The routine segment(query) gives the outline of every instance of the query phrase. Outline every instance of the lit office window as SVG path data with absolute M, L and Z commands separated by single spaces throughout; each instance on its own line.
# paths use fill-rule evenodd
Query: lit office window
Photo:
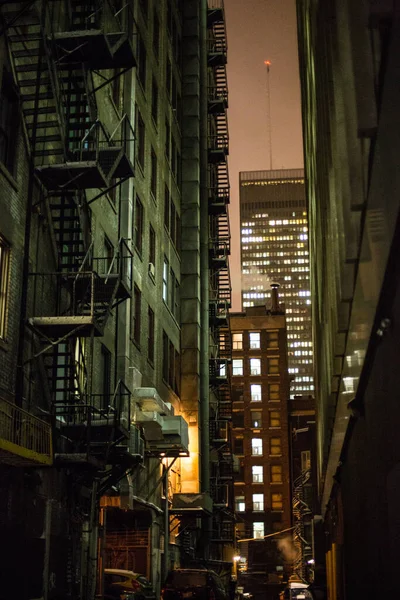
M 232 349 L 235 350 L 242 350 L 243 348 L 243 333 L 237 333 L 237 332 L 232 334 Z
M 264 523 L 262 522 L 254 522 L 253 525 L 253 538 L 258 539 L 263 539 L 265 534 L 264 533 Z
M 262 398 L 262 394 L 261 385 L 259 384 L 251 384 L 250 388 L 251 394 L 251 401 L 257 402 L 256 401 L 260 402 Z
M 263 466 L 253 465 L 252 468 L 252 482 L 255 483 L 263 483 Z
M 233 359 L 232 362 L 232 375 L 235 376 L 243 376 L 243 359 Z
M 260 332 L 250 332 L 249 335 L 250 345 L 250 349 L 259 349 L 260 347 Z
M 254 494 L 252 495 L 253 507 L 253 511 L 258 512 L 260 512 L 264 510 L 264 495 L 262 494 Z
M 245 510 L 245 497 L 243 496 L 236 496 L 235 499 L 235 510 L 238 512 L 244 512 Z
M 251 426 L 254 428 L 260 428 L 262 423 L 262 413 L 259 411 L 251 411 Z
M 251 358 L 250 361 L 250 375 L 257 376 L 257 375 L 261 375 L 261 359 L 257 358 Z
M 253 456 L 258 455 L 262 455 L 263 451 L 263 447 L 262 440 L 261 438 L 252 438 L 252 454 Z

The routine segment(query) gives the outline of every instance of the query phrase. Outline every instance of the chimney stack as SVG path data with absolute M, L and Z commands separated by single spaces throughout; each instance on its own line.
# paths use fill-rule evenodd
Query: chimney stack
M 276 313 L 280 312 L 279 304 L 278 289 L 280 287 L 278 283 L 272 283 L 271 286 L 271 313 Z

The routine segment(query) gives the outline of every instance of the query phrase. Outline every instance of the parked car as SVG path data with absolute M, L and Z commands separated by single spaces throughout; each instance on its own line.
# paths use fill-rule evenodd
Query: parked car
M 228 594 L 220 578 L 214 571 L 203 569 L 177 569 L 170 572 L 167 577 L 161 595 L 162 600 L 228 600 Z
M 137 600 L 156 600 L 155 593 L 151 583 L 144 575 L 129 570 L 115 569 L 104 569 L 104 596 L 113 596 L 119 600 L 122 594 L 133 596 Z

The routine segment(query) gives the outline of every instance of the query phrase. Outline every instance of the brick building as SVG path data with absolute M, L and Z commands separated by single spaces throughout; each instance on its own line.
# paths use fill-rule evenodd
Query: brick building
M 92 2 L 46 0 L 27 3 L 1 2 L 2 31 L 0 38 L 0 384 L 0 546 L 6 558 L 1 567 L 5 595 L 13 593 L 21 563 L 28 566 L 19 590 L 19 598 L 92 598 L 102 587 L 102 566 L 127 567 L 147 574 L 158 592 L 164 573 L 174 564 L 188 564 L 196 554 L 227 577 L 232 566 L 233 547 L 232 464 L 228 371 L 219 376 L 229 357 L 227 311 L 230 305 L 227 140 L 226 38 L 223 2 L 175 1 L 123 3 L 103 0 Z M 228 441 L 223 451 L 217 433 L 222 426 Z M 229 478 L 222 480 L 217 467 L 223 461 Z
M 276 593 L 277 585 L 290 574 L 290 555 L 281 551 L 292 546 L 290 532 L 278 533 L 291 528 L 290 452 L 288 419 L 289 381 L 287 362 L 286 327 L 284 312 L 275 304 L 274 310 L 267 310 L 265 306 L 248 307 L 243 313 L 231 313 L 232 349 L 232 383 L 234 451 L 238 464 L 235 480 L 235 506 L 237 518 L 237 536 L 241 562 L 238 568 L 242 570 L 240 581 L 247 591 L 270 594 Z

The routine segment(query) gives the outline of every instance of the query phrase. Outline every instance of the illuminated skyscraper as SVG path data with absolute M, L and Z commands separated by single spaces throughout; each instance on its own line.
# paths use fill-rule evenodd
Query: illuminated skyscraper
M 314 394 L 309 265 L 307 213 L 303 169 L 288 170 L 254 171 L 240 173 L 241 264 L 242 272 L 242 296 L 243 308 L 263 304 L 269 304 L 271 282 L 280 284 L 279 296 L 285 308 L 288 336 L 288 350 L 289 374 L 293 377 L 289 396 Z

